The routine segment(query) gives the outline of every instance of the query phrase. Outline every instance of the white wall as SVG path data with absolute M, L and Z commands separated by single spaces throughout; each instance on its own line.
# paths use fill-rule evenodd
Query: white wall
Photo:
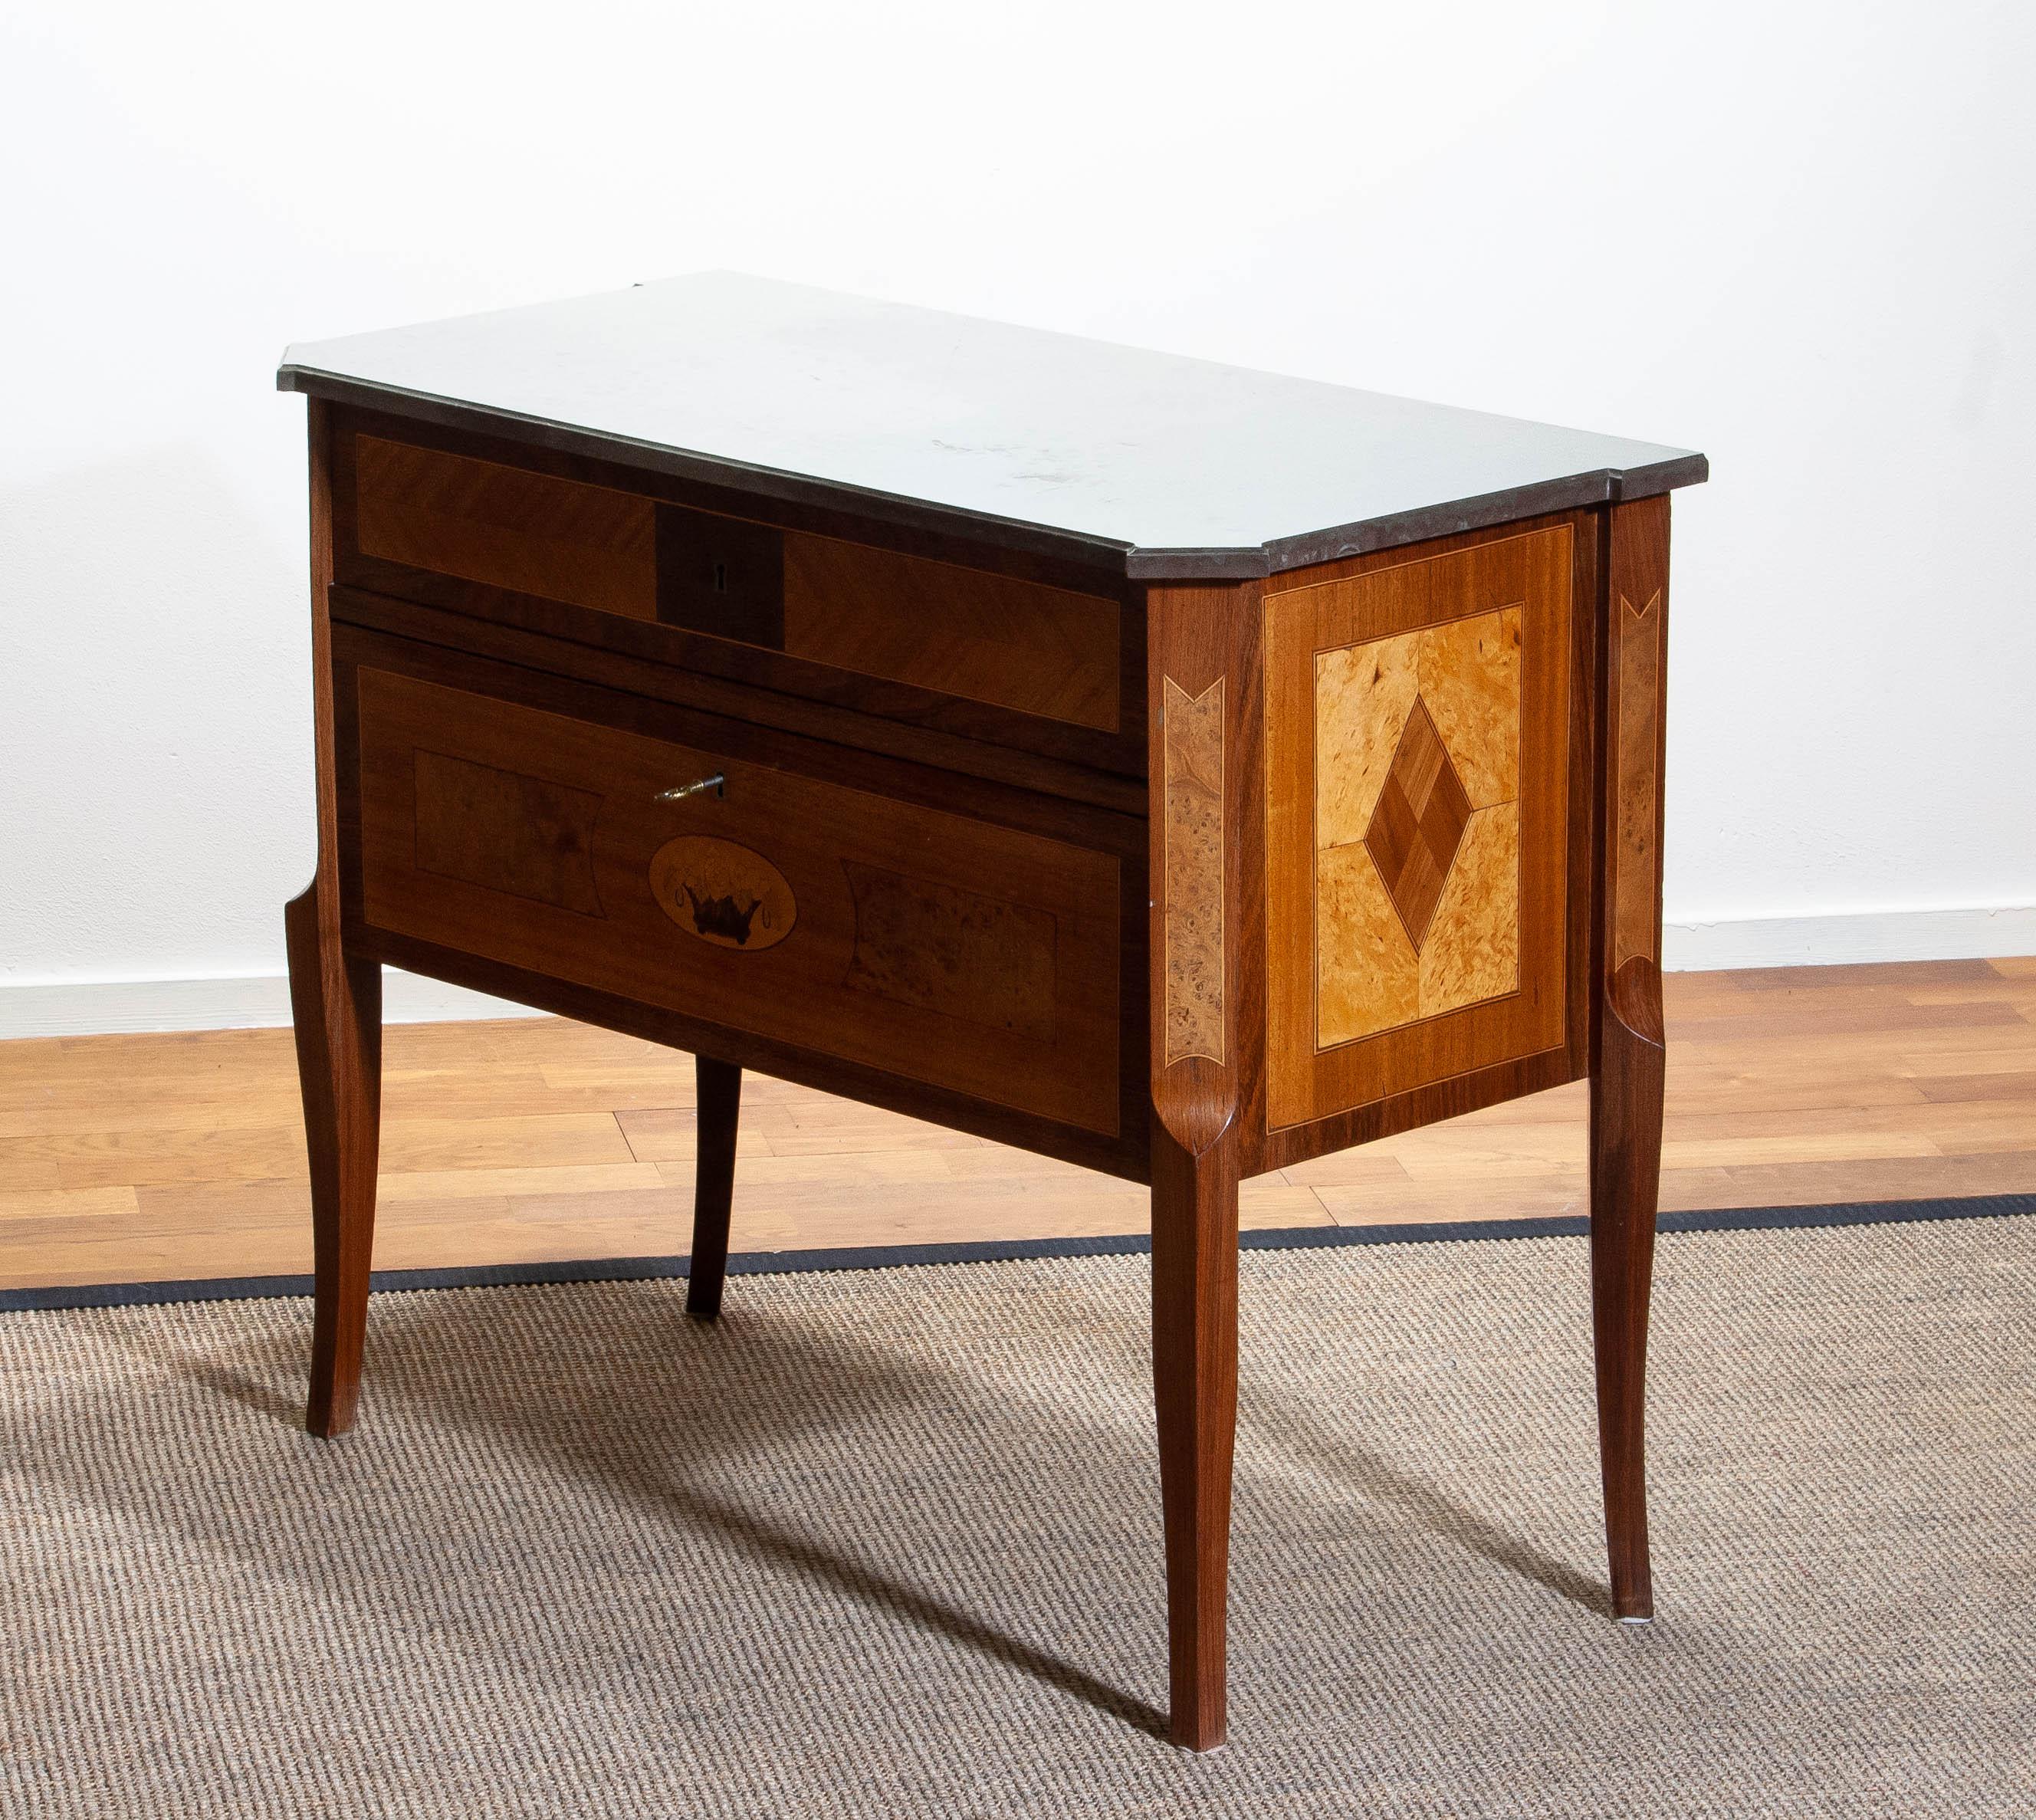
M 280 907 L 313 865 L 300 401 L 270 389 L 283 343 L 722 265 L 1706 449 L 1717 478 L 1677 500 L 1668 912 L 1671 923 L 1796 931 L 1710 952 L 1841 952 L 1847 924 L 1773 919 L 2036 905 L 2036 593 L 2027 550 L 2036 488 L 2032 10 L 2025 5 L 1817 3 L 1230 6 L 765 5 L 244 5 L 42 0 L 0 25 L 0 986 L 273 974 L 281 969 Z M 1883 924 L 1866 947 L 1957 946 L 1944 916 Z M 1990 924 L 1994 946 L 2036 946 L 2027 914 Z

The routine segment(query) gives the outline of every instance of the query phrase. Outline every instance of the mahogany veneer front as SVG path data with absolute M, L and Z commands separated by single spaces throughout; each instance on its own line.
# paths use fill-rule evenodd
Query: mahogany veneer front
M 362 916 L 369 926 L 811 1048 L 1112 1138 L 1118 1132 L 1118 979 L 1124 870 L 1116 855 L 900 800 L 779 765 L 739 762 L 723 747 L 677 744 L 364 663 L 349 678 L 358 742 Z M 721 784 L 673 802 L 659 793 L 712 778 Z
M 783 522 L 786 514 L 752 519 L 669 497 L 687 490 L 581 463 L 571 475 L 527 465 L 542 456 L 511 447 L 461 453 L 376 418 L 349 414 L 337 439 L 341 578 L 378 591 L 573 636 L 602 636 L 587 613 L 635 623 L 620 638 L 668 662 L 696 663 L 773 688 L 852 704 L 858 711 L 991 734 L 1009 745 L 1136 766 L 1122 699 L 1141 674 L 1125 640 L 1129 614 L 1114 592 L 976 566 L 967 549 L 884 548 Z M 869 684 L 901 685 L 888 697 Z

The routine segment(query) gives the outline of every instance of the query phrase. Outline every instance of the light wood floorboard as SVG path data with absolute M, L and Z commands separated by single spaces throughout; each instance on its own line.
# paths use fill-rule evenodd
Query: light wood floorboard
M 1662 1195 L 1664 1208 L 1690 1209 L 2036 1191 L 2036 960 L 1675 974 L 1666 980 L 1670 1055 Z M 266 1030 L 24 1040 L 0 1044 L 0 1288 L 307 1272 L 310 1267 L 307 1191 L 290 1035 Z M 550 1019 L 389 1027 L 377 1265 L 393 1268 L 679 1254 L 688 1248 L 695 1134 L 692 1059 L 641 1041 Z M 1147 1223 L 1142 1188 L 760 1076 L 746 1078 L 733 1243 L 744 1251 L 1137 1232 Z M 1516 1218 L 1584 1211 L 1585 1091 L 1581 1084 L 1255 1180 L 1242 1191 L 1243 1223 L 1257 1228 Z

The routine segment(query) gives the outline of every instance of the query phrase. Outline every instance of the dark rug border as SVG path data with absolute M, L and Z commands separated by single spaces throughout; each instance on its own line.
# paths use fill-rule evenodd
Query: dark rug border
M 1150 1252 L 1149 1234 L 979 1241 L 760 1252 L 730 1255 L 730 1274 L 789 1274 L 971 1263 L 1136 1255 Z M 2036 1214 L 2036 1193 L 1672 1212 L 1659 1216 L 1657 1231 L 1669 1233 L 1823 1228 Z M 1589 1218 L 1578 1214 L 1496 1220 L 1260 1229 L 1239 1234 L 1243 1250 L 1280 1250 L 1585 1236 Z M 0 1313 L 309 1296 L 314 1280 L 307 1274 L 0 1290 Z M 376 1271 L 371 1278 L 375 1292 L 682 1278 L 688 1275 L 688 1258 L 669 1256 Z

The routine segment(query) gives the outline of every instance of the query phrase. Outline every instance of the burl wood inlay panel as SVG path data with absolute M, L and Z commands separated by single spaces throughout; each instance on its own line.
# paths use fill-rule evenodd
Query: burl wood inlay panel
M 1297 1123 L 1560 1044 L 1564 1040 L 1572 543 L 1570 528 L 1560 526 L 1274 594 L 1266 605 L 1269 1129 Z
M 602 913 L 592 867 L 592 831 L 601 802 L 599 794 L 420 749 L 413 753 L 416 863 L 420 870 L 593 916 Z
M 635 619 L 663 622 L 842 670 L 1107 733 L 1119 729 L 1122 606 L 1115 599 L 894 551 L 681 508 L 628 493 L 364 434 L 355 436 L 356 541 L 362 555 L 406 567 Z
M 373 927 L 865 1064 L 1107 1136 L 1119 1128 L 1119 969 L 1123 912 L 1120 863 L 1115 855 L 376 668 L 356 672 L 362 912 Z M 478 799 L 470 787 L 441 802 L 442 771 L 418 768 L 419 753 L 449 748 L 469 768 L 530 781 L 493 794 L 484 845 L 524 859 L 493 873 L 478 863 L 434 872 L 420 864 L 419 829 Z M 661 802 L 659 792 L 718 772 L 726 791 Z M 530 891 L 531 878 L 564 878 L 583 872 L 595 914 L 573 905 L 576 886 Z M 567 828 L 560 804 L 594 806 Z
M 1223 681 L 1220 678 L 1193 697 L 1167 677 L 1163 685 L 1165 857 L 1164 953 L 1166 1063 L 1199 1055 L 1221 1065 L 1225 1060 L 1224 780 Z
M 1050 1040 L 1052 1026 L 1056 927 L 1054 918 L 1036 909 L 952 886 L 844 861 L 854 902 L 854 949 L 846 980 L 851 986 L 991 1029 L 1019 1032 L 1037 1040 Z
M 1619 595 L 1613 621 L 1617 646 L 1615 757 L 1616 769 L 1612 971 L 1631 957 L 1654 960 L 1659 928 L 1658 880 L 1660 863 L 1657 821 L 1659 802 L 1660 706 L 1665 615 L 1658 589 L 1640 609 Z
M 1518 768 L 1521 629 L 1520 610 L 1510 608 L 1315 655 L 1318 1047 L 1326 1048 L 1511 992 L 1518 982 Z

